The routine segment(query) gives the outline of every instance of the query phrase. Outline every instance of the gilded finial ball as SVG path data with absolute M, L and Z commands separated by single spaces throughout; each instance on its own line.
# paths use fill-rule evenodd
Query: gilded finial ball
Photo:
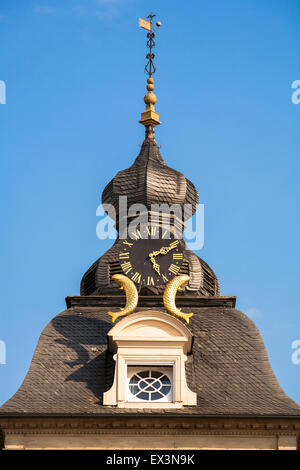
M 148 105 L 152 105 L 150 104 L 154 105 L 156 103 L 157 99 L 155 95 L 156 94 L 154 94 L 150 91 L 145 95 L 144 100 L 145 104 Z
M 159 21 L 158 22 L 157 20 L 156 25 L 158 28 L 161 26 L 161 22 Z
M 149 77 L 147 80 L 148 86 L 147 84 L 146 89 L 150 92 L 154 90 L 154 84 L 153 86 L 154 80 L 152 77 Z

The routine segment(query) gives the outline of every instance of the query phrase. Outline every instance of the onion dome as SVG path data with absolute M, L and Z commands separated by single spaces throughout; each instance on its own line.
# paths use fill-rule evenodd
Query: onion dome
M 198 192 L 194 185 L 180 172 L 173 169 L 166 165 L 160 153 L 159 148 L 154 138 L 147 137 L 143 143 L 139 154 L 132 166 L 118 173 L 105 188 L 102 195 L 102 205 L 109 204 L 113 205 L 117 215 L 117 227 L 118 225 L 119 201 L 120 196 L 127 196 L 127 206 L 129 207 L 134 204 L 143 204 L 149 212 L 153 209 L 153 204 L 179 204 L 186 220 L 192 216 L 196 210 L 198 202 Z

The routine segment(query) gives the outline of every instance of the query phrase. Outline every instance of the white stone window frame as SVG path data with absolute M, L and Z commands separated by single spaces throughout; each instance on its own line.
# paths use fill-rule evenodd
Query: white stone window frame
M 196 406 L 198 396 L 187 387 L 185 372 L 185 362 L 192 349 L 192 335 L 188 328 L 179 320 L 169 314 L 157 311 L 142 311 L 133 314 L 119 321 L 108 333 L 108 350 L 114 353 L 115 369 L 114 381 L 111 389 L 103 393 L 103 404 L 125 408 L 180 408 L 184 406 Z M 144 366 L 151 365 L 156 367 L 169 364 L 173 365 L 173 402 L 144 401 L 138 402 L 128 402 L 126 397 L 127 383 L 127 365 L 139 365 Z

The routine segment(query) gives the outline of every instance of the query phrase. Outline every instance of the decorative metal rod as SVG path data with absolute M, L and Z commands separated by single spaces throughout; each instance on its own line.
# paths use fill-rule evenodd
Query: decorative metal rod
M 145 68 L 145 73 L 147 73 L 150 79 L 157 69 L 154 63 L 155 54 L 151 51 L 155 46 L 155 35 L 161 25 L 161 21 L 157 21 L 156 24 L 157 29 L 155 29 L 153 22 L 153 18 L 157 15 L 151 13 L 146 17 L 150 20 L 148 21 L 141 18 L 139 20 L 139 26 L 147 30 L 148 30 L 147 36 L 147 40 L 146 44 L 149 51 L 146 56 L 147 62 Z

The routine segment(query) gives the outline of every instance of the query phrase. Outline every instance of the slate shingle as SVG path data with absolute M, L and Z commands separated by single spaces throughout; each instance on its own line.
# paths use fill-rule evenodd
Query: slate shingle
M 244 314 L 233 308 L 228 308 L 228 302 L 222 306 L 222 298 L 215 299 L 215 307 L 212 302 L 205 307 L 206 299 L 202 298 L 198 307 L 189 308 L 185 307 L 184 311 L 196 313 L 191 320 L 189 327 L 194 337 L 193 351 L 186 364 L 187 381 L 191 390 L 197 393 L 198 403 L 196 407 L 187 407 L 177 410 L 139 410 L 139 413 L 164 414 L 214 416 L 300 416 L 300 407 L 283 392 L 273 372 L 261 337 L 253 322 Z M 100 299 L 98 307 L 93 301 L 89 307 L 87 297 L 82 305 L 76 305 L 59 314 L 50 322 L 41 335 L 29 370 L 23 383 L 15 395 L 0 408 L 0 416 L 11 414 L 49 415 L 53 414 L 76 415 L 80 414 L 101 415 L 136 413 L 136 410 L 122 409 L 102 405 L 103 392 L 109 389 L 113 381 L 114 369 L 114 361 L 111 354 L 107 351 L 107 334 L 112 325 L 107 313 L 108 309 Z M 150 310 L 150 307 L 141 307 L 136 310 Z

